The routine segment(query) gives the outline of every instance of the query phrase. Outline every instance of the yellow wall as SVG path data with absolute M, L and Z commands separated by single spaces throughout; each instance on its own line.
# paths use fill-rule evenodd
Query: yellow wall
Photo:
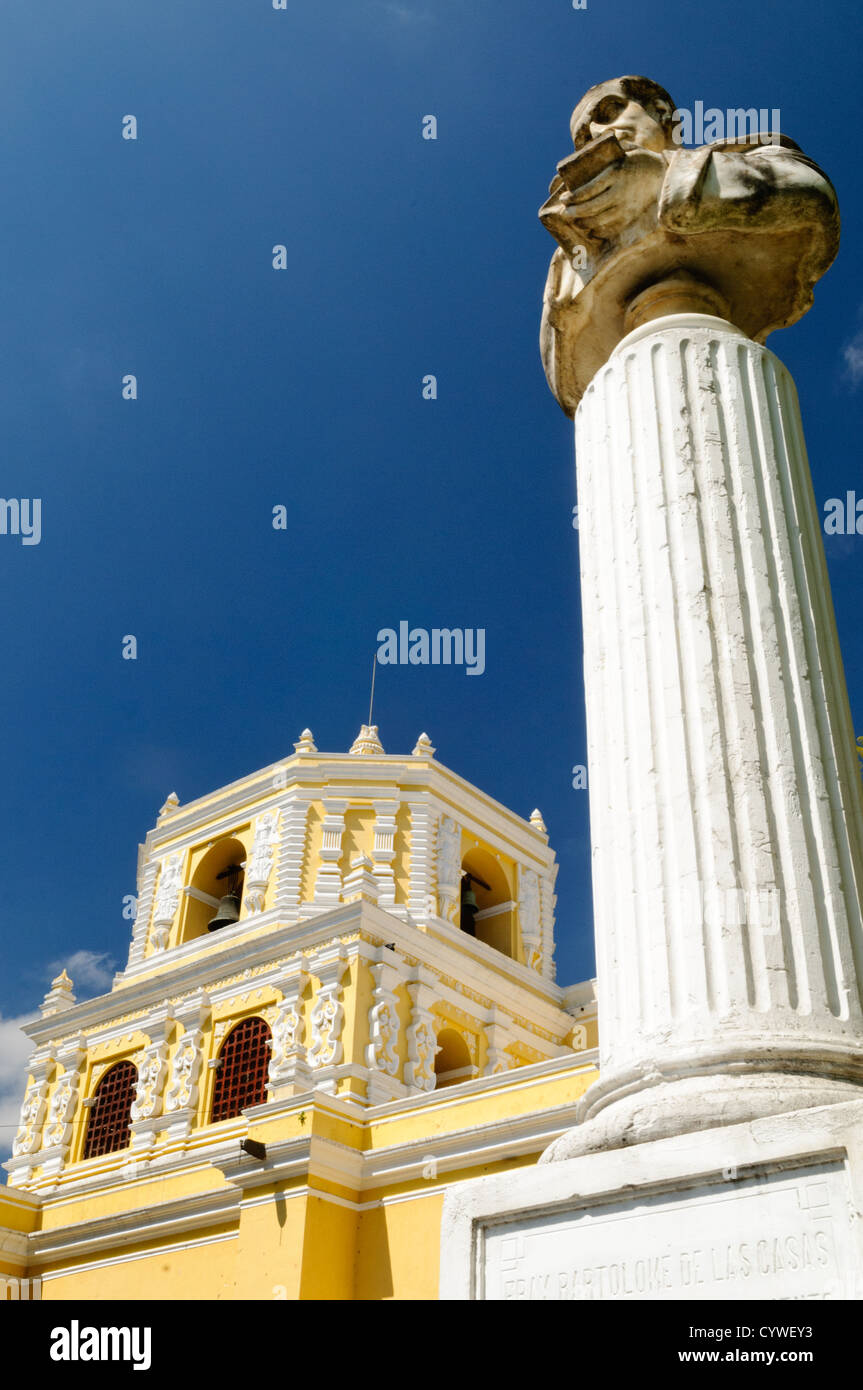
M 325 1097 L 300 1097 L 293 1108 L 262 1117 L 249 1132 L 269 1145 L 294 1139 L 308 1155 L 304 1168 L 286 1181 L 245 1189 L 239 1197 L 237 1215 L 211 1226 L 87 1253 L 78 1257 L 58 1257 L 43 1268 L 0 1263 L 0 1273 L 43 1277 L 43 1299 L 377 1300 L 382 1299 L 435 1300 L 438 1289 L 440 1225 L 444 1188 L 454 1182 L 533 1163 L 540 1154 L 516 1155 L 496 1162 L 448 1167 L 434 1158 L 458 1134 L 470 1144 L 485 1126 L 529 1114 L 570 1108 L 597 1073 L 573 1062 L 552 1075 L 520 1078 L 518 1070 L 501 1075 L 498 1085 L 470 1094 L 457 1087 L 372 1119 L 361 1107 L 350 1118 Z M 126 1212 L 158 1214 L 160 1205 L 217 1190 L 230 1190 L 221 1171 L 210 1164 L 153 1180 L 144 1171 L 138 1180 L 124 1180 L 120 1171 L 129 1154 L 118 1154 L 114 1185 L 68 1200 L 60 1189 L 38 1209 L 31 1196 L 0 1188 L 0 1226 L 16 1232 L 51 1231 L 56 1238 L 83 1222 Z M 380 1152 L 414 1141 L 429 1158 L 422 1174 L 360 1191 L 332 1180 L 323 1169 L 335 1153 Z M 206 1158 L 205 1135 L 198 1136 L 200 1158 Z M 216 1128 L 229 1133 L 232 1121 Z

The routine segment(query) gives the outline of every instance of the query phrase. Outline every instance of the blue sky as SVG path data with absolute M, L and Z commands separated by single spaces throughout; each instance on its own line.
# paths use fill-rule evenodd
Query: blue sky
M 15 1020 L 38 1004 L 59 962 L 70 960 L 81 998 L 104 987 L 128 950 L 122 896 L 134 891 L 136 850 L 170 789 L 186 801 L 286 755 L 306 724 L 323 750 L 346 750 L 366 715 L 376 631 L 399 623 L 486 629 L 486 673 L 473 679 L 457 668 L 379 667 L 375 716 L 387 751 L 408 752 L 424 728 L 443 762 L 523 815 L 540 805 L 558 856 L 558 979 L 565 984 L 593 973 L 587 794 L 571 788 L 571 767 L 585 758 L 571 428 L 545 387 L 537 347 L 541 294 L 552 242 L 535 217 L 557 160 L 569 151 L 568 113 L 589 84 L 624 72 L 645 73 L 667 86 L 679 106 L 780 107 L 783 127 L 835 180 L 843 215 L 843 247 L 804 321 L 769 340 L 798 383 L 818 503 L 863 486 L 860 452 L 863 357 L 863 212 L 856 147 L 858 6 L 839 0 L 758 7 L 731 0 L 719 9 L 668 0 L 660 7 L 598 0 L 575 12 L 569 0 L 330 0 L 273 11 L 270 0 L 87 0 L 6 7 L 0 28 L 2 495 L 43 499 L 41 544 L 0 535 L 3 891 L 0 1068 L 16 1066 Z M 863 733 L 863 646 L 859 599 L 863 536 L 828 538 L 826 548 L 857 731 Z M 138 376 L 139 400 L 121 400 L 121 377 Z M 438 376 L 438 400 L 421 399 L 423 374 Z M 124 634 L 138 637 L 138 661 L 120 658 Z M 438 117 L 438 141 L 421 139 L 423 115 Z M 121 139 L 122 116 L 138 118 L 138 141 Z M 272 270 L 273 244 L 287 245 L 288 269 Z M 272 530 L 274 505 L 288 507 L 288 530 Z

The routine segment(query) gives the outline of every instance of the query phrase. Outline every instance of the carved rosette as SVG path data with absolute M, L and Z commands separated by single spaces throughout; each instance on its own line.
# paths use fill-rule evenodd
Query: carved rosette
M 452 817 L 443 817 L 438 825 L 436 862 L 438 899 L 438 914 L 449 922 L 456 922 L 460 906 L 461 864 L 461 829 Z
M 251 915 L 263 911 L 267 891 L 274 863 L 278 832 L 280 813 L 277 809 L 265 813 L 256 819 L 252 851 L 246 868 L 244 901 L 247 912 Z
M 182 886 L 183 852 L 177 852 L 167 857 L 162 863 L 155 896 L 150 933 L 150 939 L 155 951 L 166 950 L 171 926 L 179 905 Z

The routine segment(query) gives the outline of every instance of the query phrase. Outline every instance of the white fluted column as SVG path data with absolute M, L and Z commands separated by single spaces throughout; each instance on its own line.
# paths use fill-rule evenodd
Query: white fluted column
M 698 313 L 662 317 L 629 333 L 595 377 L 576 411 L 576 430 L 593 877 L 600 1026 L 600 1079 L 583 1100 L 584 1136 L 565 1136 L 554 1156 L 863 1094 L 863 921 L 863 800 L 820 530 L 793 381 L 778 359 L 721 319 Z

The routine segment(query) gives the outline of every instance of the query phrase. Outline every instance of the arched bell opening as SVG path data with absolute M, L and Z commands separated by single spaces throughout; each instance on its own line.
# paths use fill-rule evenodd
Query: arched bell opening
M 226 838 L 213 844 L 202 857 L 193 873 L 191 883 L 184 889 L 186 904 L 181 940 L 186 941 L 221 929 L 238 921 L 241 915 L 246 849 L 238 838 Z
M 460 924 L 462 930 L 512 958 L 516 957 L 514 934 L 513 901 L 507 876 L 497 859 L 488 851 L 476 846 L 465 856 L 462 865 Z
M 435 1058 L 436 1089 L 468 1080 L 476 1073 L 471 1061 L 469 1049 L 464 1037 L 454 1028 L 443 1028 L 437 1038 L 439 1049 Z

